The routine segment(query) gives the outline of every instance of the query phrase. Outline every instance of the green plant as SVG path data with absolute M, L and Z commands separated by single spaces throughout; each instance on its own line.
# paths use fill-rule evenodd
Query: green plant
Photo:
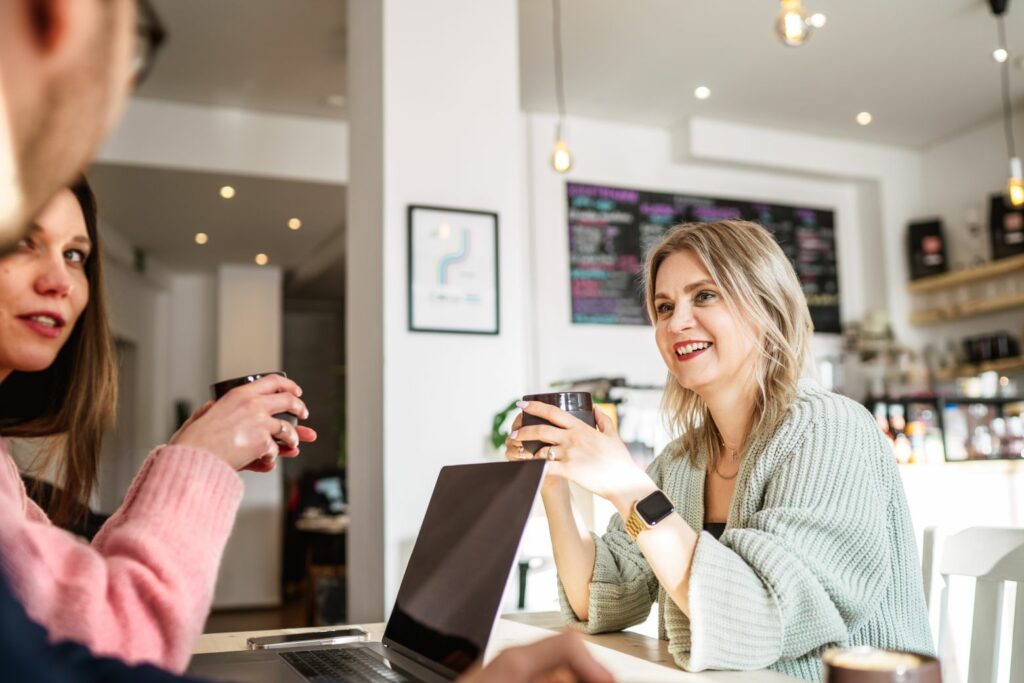
M 502 426 L 512 412 L 518 409 L 516 403 L 521 399 L 517 398 L 512 400 L 509 404 L 495 415 L 492 421 L 492 426 L 490 436 L 490 443 L 496 449 L 500 449 L 503 447 L 505 440 L 508 436 L 510 432 L 502 430 Z

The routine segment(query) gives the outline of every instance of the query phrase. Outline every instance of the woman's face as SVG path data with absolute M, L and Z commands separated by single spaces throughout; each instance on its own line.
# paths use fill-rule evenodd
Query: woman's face
M 65 343 L 89 300 L 89 288 L 84 266 L 92 248 L 81 209 L 72 191 L 65 189 L 50 201 L 16 249 L 0 259 L 0 381 L 13 371 L 38 372 L 50 366 Z
M 695 253 L 687 249 L 672 254 L 663 261 L 657 273 L 655 283 L 655 334 L 658 347 L 666 366 L 682 387 L 696 392 L 706 399 L 709 393 L 743 385 L 751 380 L 756 350 L 749 323 L 736 317 L 725 302 L 721 291 Z

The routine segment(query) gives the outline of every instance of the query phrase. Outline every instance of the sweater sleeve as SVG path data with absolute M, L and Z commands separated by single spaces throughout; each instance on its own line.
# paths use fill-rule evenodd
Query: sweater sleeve
M 24 489 L 8 456 L 0 474 L 0 507 L 6 523 L 0 526 L 0 561 L 14 592 L 33 620 L 43 624 L 52 639 L 81 641 L 97 654 L 116 657 L 132 663 L 147 662 L 176 671 L 184 670 L 210 607 L 219 564 L 242 494 L 242 479 L 221 460 L 202 450 L 167 445 L 152 452 L 128 490 L 124 503 L 102 528 L 90 545 L 54 526 L 24 502 Z
M 591 534 L 595 544 L 595 562 L 589 587 L 588 622 L 580 621 L 570 605 L 559 578 L 558 589 L 562 613 L 568 624 L 577 629 L 590 634 L 622 630 L 646 620 L 658 595 L 659 587 L 657 578 L 636 545 L 625 531 L 621 516 L 616 513 L 611 519 L 606 533 L 602 536 Z M 660 485 L 660 458 L 652 462 L 647 471 L 653 480 Z
M 676 660 L 687 670 L 764 668 L 781 659 L 796 659 L 831 643 L 841 643 L 878 609 L 889 581 L 889 543 L 887 535 L 887 507 L 892 484 L 883 465 L 890 452 L 870 417 L 846 406 L 836 418 L 807 424 L 788 454 L 780 454 L 764 492 L 763 502 L 746 527 L 727 530 L 720 542 L 701 532 L 692 562 L 689 589 L 689 620 L 666 619 Z M 683 632 L 676 639 L 672 623 Z

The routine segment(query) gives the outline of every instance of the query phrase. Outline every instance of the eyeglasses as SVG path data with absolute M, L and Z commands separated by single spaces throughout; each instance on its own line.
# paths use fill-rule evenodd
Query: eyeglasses
M 137 5 L 136 42 L 136 52 L 133 67 L 135 87 L 138 87 L 146 78 L 154 65 L 157 52 L 166 38 L 166 31 L 153 6 L 149 0 L 136 0 Z

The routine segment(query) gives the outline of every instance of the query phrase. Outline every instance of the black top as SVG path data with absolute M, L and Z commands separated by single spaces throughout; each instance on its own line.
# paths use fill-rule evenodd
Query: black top
M 703 526 L 704 531 L 710 533 L 717 541 L 724 532 L 727 524 L 723 522 L 705 522 Z

